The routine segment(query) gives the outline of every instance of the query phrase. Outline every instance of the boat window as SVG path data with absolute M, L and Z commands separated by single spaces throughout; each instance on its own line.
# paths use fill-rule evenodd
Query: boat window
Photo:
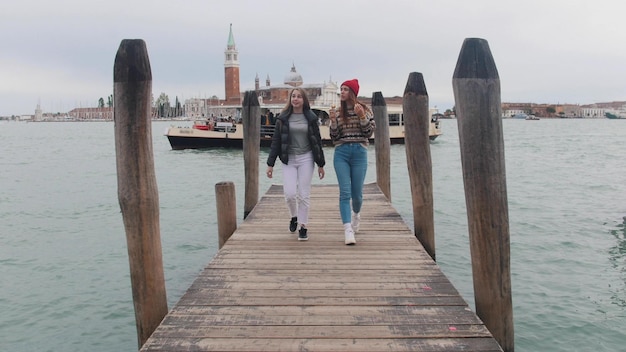
M 400 125 L 400 114 L 398 113 L 390 113 L 389 115 L 388 113 L 389 121 L 389 125 L 393 125 L 392 126 L 396 125 Z

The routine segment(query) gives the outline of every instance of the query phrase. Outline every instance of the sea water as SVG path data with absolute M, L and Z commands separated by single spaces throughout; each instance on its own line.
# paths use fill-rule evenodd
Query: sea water
M 80 123 L 76 122 L 48 123 L 0 122 L 0 275 L 0 351 L 136 351 L 137 345 L 125 233 L 118 202 L 114 126 L 111 122 Z M 511 245 L 511 262 L 516 351 L 624 351 L 626 316 L 626 232 L 623 218 L 626 214 L 626 121 L 575 119 L 541 121 L 503 120 Z M 217 149 L 173 151 L 163 133 L 170 122 L 153 122 L 152 127 L 155 168 L 159 194 L 161 236 L 168 305 L 171 309 L 218 249 L 214 186 L 220 181 L 234 181 L 237 195 L 238 222 L 242 222 L 244 182 L 242 150 Z M 431 143 L 437 263 L 473 309 L 473 288 L 459 141 L 456 120 L 442 120 L 443 135 Z M 404 145 L 391 146 L 392 203 L 412 229 L 411 198 Z M 282 183 L 280 171 L 271 181 L 264 176 L 267 149 L 260 154 L 260 196 L 273 183 Z M 313 183 L 336 183 L 332 162 L 333 148 L 325 148 L 327 178 Z M 370 163 L 366 182 L 375 182 L 374 148 L 370 146 Z M 337 224 L 338 236 L 342 236 L 341 224 Z

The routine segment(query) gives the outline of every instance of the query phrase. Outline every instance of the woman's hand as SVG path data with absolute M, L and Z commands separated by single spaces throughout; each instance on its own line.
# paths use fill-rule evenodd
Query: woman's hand
M 266 174 L 268 178 L 272 178 L 273 174 L 273 167 L 269 166 L 268 167 L 266 171 Z
M 360 104 L 356 104 L 354 108 L 354 111 L 359 118 L 361 119 L 365 119 L 365 113 L 364 109 Z
M 336 114 L 335 105 L 332 105 L 329 111 L 329 117 L 331 122 L 335 122 L 336 120 Z
M 318 167 L 318 173 L 320 180 L 324 178 L 325 175 L 325 171 L 323 167 Z

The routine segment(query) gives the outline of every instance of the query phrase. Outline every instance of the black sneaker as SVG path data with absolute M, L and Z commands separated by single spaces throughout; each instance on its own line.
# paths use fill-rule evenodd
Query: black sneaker
M 289 228 L 290 232 L 292 232 L 292 233 L 296 231 L 298 223 L 297 221 L 297 217 L 292 217 L 290 221 Z
M 308 240 L 307 229 L 305 228 L 300 228 L 299 233 L 298 240 L 301 241 L 306 241 Z

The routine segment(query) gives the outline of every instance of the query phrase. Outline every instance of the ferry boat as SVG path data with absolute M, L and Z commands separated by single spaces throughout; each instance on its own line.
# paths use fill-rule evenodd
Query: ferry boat
M 243 124 L 230 121 L 223 121 L 212 123 L 205 120 L 198 120 L 190 127 L 179 127 L 171 126 L 164 132 L 173 150 L 190 149 L 200 149 L 221 147 L 226 148 L 243 148 Z M 388 109 L 390 144 L 404 144 L 404 126 L 401 108 Z M 332 145 L 328 123 L 328 108 L 311 108 L 321 118 L 320 133 L 324 145 Z M 275 125 L 268 125 L 262 124 L 260 131 L 261 135 L 260 142 L 260 147 L 270 147 Z M 439 117 L 431 116 L 430 120 L 429 135 L 430 141 L 434 140 L 442 134 Z M 375 132 L 369 142 L 375 142 Z

